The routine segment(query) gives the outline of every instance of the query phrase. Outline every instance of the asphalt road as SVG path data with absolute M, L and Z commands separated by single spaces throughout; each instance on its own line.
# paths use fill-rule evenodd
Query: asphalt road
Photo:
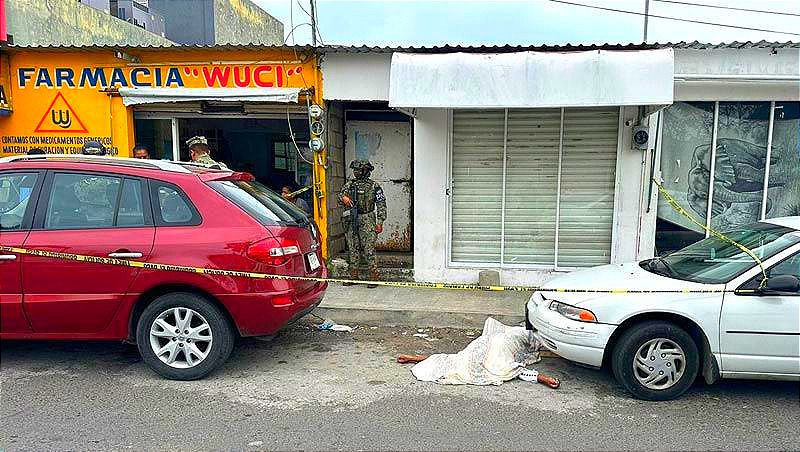
M 312 331 L 300 325 L 269 342 L 247 338 L 238 345 L 228 365 L 208 379 L 196 382 L 173 382 L 159 379 L 142 364 L 134 346 L 112 343 L 3 342 L 0 346 L 0 450 L 131 450 L 380 449 L 385 450 L 526 449 L 730 449 L 796 449 L 800 447 L 800 404 L 797 383 L 725 381 L 710 387 L 697 383 L 684 398 L 672 402 L 650 403 L 633 400 L 606 373 L 579 367 L 548 356 L 534 367 L 562 378 L 561 390 L 516 380 L 497 387 L 447 386 L 417 382 L 406 367 L 392 361 L 398 353 L 455 352 L 471 340 L 467 332 L 455 330 L 426 331 L 436 342 L 413 337 L 414 330 L 360 327 L 354 334 Z

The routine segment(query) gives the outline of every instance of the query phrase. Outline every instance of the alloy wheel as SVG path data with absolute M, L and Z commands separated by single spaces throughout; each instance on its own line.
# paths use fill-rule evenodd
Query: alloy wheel
M 211 350 L 213 339 L 211 327 L 204 317 L 190 308 L 174 307 L 166 310 L 157 316 L 151 325 L 149 336 L 151 348 L 156 356 L 164 363 L 171 367 L 181 369 L 191 368 L 201 363 L 208 355 Z

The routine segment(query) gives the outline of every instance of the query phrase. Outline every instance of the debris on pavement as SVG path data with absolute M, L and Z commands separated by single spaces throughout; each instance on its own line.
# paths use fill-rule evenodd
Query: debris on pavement
M 525 367 L 540 361 L 538 351 L 540 344 L 530 331 L 518 326 L 510 327 L 490 317 L 485 320 L 483 333 L 457 354 L 412 355 L 401 355 L 396 358 L 398 363 L 418 363 L 410 369 L 412 373 L 418 380 L 447 384 L 499 385 L 506 381 L 519 377 L 536 381 L 556 389 L 560 385 L 557 379 L 543 375 Z
M 327 330 L 341 332 L 352 332 L 353 328 L 349 326 L 345 325 L 336 324 L 335 322 L 330 319 L 325 319 L 322 324 L 317 325 L 317 330 Z

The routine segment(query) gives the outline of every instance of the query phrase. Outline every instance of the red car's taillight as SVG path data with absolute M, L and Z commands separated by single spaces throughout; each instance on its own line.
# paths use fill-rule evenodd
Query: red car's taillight
M 272 265 L 281 265 L 289 261 L 292 256 L 301 254 L 299 243 L 295 240 L 283 238 L 273 239 L 275 238 L 269 238 L 254 243 L 249 246 L 247 250 L 247 256 L 257 261 Z

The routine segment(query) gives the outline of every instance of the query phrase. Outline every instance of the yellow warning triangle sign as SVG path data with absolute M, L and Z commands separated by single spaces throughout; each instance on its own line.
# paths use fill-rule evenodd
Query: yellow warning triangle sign
M 75 111 L 66 100 L 62 93 L 59 92 L 44 113 L 37 126 L 34 132 L 43 133 L 86 133 L 87 130 Z

